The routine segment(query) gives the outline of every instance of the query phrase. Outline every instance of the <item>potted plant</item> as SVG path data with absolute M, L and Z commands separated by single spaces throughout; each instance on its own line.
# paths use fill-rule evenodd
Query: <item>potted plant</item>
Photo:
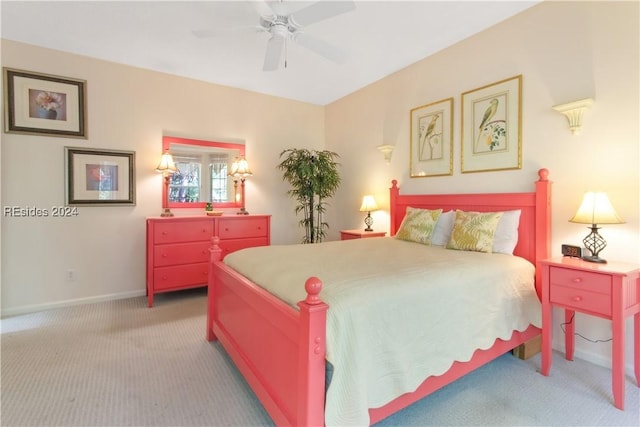
M 298 202 L 294 213 L 303 212 L 304 217 L 299 223 L 305 230 L 305 235 L 301 243 L 320 243 L 326 235 L 326 231 L 329 227 L 327 223 L 322 220 L 326 209 L 326 200 L 334 195 L 340 184 L 340 177 L 337 169 L 338 163 L 334 160 L 339 157 L 336 153 L 327 150 L 321 151 L 302 149 L 286 149 L 280 155 L 280 159 L 284 158 L 278 166 L 283 172 L 283 180 L 288 181 L 292 188 L 287 193 Z

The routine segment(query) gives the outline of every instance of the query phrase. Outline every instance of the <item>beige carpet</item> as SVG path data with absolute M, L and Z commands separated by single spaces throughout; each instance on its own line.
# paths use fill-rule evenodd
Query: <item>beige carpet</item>
M 218 343 L 209 343 L 204 339 L 206 294 L 202 289 L 156 296 L 155 308 L 148 309 L 144 297 L 72 307 L 7 318 L 1 320 L 1 401 L 0 422 L 2 426 L 254 426 L 272 425 L 270 419 Z M 612 406 L 610 370 L 583 361 L 567 362 L 556 352 L 550 378 L 539 375 L 539 355 L 524 362 L 507 354 L 382 422 L 380 426 L 468 425 L 473 426 L 499 425 L 640 426 L 640 392 L 628 375 L 626 386 L 626 412 Z
M 2 320 L 1 377 L 1 422 L 3 426 L 241 426 L 265 424 L 269 418 L 218 345 L 205 341 L 206 296 L 203 289 L 157 296 L 155 306 L 149 310 L 143 297 L 80 306 L 15 317 Z

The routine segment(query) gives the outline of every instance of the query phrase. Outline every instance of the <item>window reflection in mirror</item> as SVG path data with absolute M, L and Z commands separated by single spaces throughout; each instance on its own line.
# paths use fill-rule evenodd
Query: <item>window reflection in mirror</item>
M 211 203 L 215 207 L 239 207 L 235 199 L 235 191 L 233 179 L 228 176 L 228 171 L 232 163 L 237 157 L 244 156 L 244 144 L 197 140 L 164 136 L 163 141 L 163 151 L 168 148 L 179 171 L 170 176 L 169 187 L 169 208 L 183 207 L 187 208 L 204 207 L 206 203 Z

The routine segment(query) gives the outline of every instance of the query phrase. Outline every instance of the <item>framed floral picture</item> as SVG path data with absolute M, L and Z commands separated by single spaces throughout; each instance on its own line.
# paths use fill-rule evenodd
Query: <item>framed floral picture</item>
M 522 76 L 518 75 L 462 94 L 462 120 L 461 169 L 462 173 L 504 170 L 521 168 L 522 158 L 521 129 L 521 98 Z
M 415 108 L 410 111 L 410 177 L 428 177 L 448 175 L 452 175 L 453 167 L 453 150 L 452 139 L 453 123 L 452 119 L 453 113 L 453 98 L 449 98 Z
M 5 116 L 5 131 L 11 133 L 17 133 L 82 138 L 87 138 L 86 125 L 86 106 L 85 91 L 86 81 L 7 68 L 4 68 Z
M 114 205 L 135 205 L 135 151 L 109 150 L 69 147 L 65 147 L 65 178 L 66 184 L 65 188 L 66 202 L 67 206 L 76 206 L 99 205 L 103 206 Z

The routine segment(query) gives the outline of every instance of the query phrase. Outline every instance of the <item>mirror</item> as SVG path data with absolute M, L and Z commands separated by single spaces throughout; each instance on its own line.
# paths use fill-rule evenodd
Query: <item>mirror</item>
M 163 209 L 168 202 L 168 208 L 204 208 L 207 203 L 212 203 L 213 207 L 221 208 L 226 207 L 239 207 L 240 203 L 236 201 L 234 181 L 228 174 L 234 159 L 245 155 L 245 144 L 209 141 L 163 136 L 162 153 L 169 149 L 179 172 L 170 175 L 169 188 L 169 198 L 167 199 L 166 189 L 163 184 Z

